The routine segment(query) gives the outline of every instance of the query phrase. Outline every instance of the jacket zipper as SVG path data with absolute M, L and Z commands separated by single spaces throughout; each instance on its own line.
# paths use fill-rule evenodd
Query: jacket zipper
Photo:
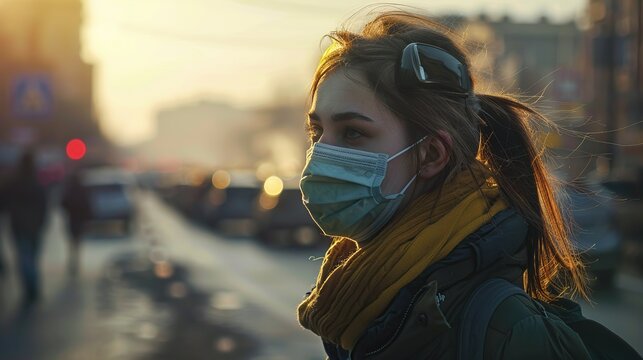
M 428 290 L 428 286 L 426 286 L 421 289 L 414 295 L 405 312 L 401 321 L 393 335 L 385 344 L 375 350 L 372 351 L 365 354 L 365 358 L 376 354 L 382 351 L 392 343 L 397 337 L 402 328 L 405 323 L 406 319 L 418 298 Z M 351 359 L 352 350 L 350 351 L 348 359 Z

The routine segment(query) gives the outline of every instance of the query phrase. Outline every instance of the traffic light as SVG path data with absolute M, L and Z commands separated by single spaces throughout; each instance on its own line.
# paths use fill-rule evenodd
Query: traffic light
M 69 158 L 73 160 L 80 160 L 85 156 L 86 152 L 86 146 L 85 142 L 80 139 L 71 139 L 67 144 L 66 149 L 66 153 Z

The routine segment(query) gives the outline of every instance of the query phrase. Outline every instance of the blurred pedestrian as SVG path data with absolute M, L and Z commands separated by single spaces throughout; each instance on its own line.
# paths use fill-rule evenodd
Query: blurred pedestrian
M 0 192 L 0 280 L 4 276 L 6 272 L 6 268 L 4 250 L 4 240 L 2 236 L 5 224 L 5 206 L 6 202 L 3 195 L 1 191 Z M 0 184 L 0 190 L 2 189 L 4 188 L 4 184 Z
M 358 32 L 340 30 L 329 34 L 331 43 L 319 62 L 312 84 L 308 128 L 311 142 L 300 182 L 305 207 L 325 234 L 334 237 L 322 263 L 316 284 L 298 308 L 299 323 L 321 337 L 329 359 L 590 359 L 590 354 L 622 359 L 638 358 L 634 350 L 609 330 L 581 316 L 578 305 L 564 297 L 568 292 L 586 295 L 586 280 L 581 262 L 572 245 L 547 169 L 533 137 L 532 121 L 549 122 L 529 105 L 506 95 L 476 92 L 466 53 L 447 28 L 423 16 L 401 11 L 379 13 Z
M 26 150 L 19 162 L 15 175 L 10 179 L 2 191 L 5 203 L 17 256 L 19 271 L 24 291 L 24 298 L 26 303 L 31 303 L 37 300 L 39 296 L 39 279 L 38 258 L 41 245 L 42 233 L 45 223 L 47 202 L 45 188 L 38 182 L 33 152 Z
M 1 235 L 4 234 L 4 227 L 7 226 L 6 216 L 6 200 L 5 195 L 2 190 L 6 187 L 7 178 L 2 177 L 0 181 L 0 279 L 5 275 L 7 270 L 6 265 L 6 261 L 4 251 L 5 251 L 4 244 L 4 237 Z
M 68 268 L 70 273 L 74 275 L 77 274 L 79 266 L 79 256 L 82 237 L 85 230 L 87 221 L 89 220 L 91 211 L 88 192 L 82 183 L 82 178 L 80 170 L 74 169 L 71 173 L 65 184 L 62 196 L 62 206 L 67 216 L 67 226 L 69 234 L 69 249 Z

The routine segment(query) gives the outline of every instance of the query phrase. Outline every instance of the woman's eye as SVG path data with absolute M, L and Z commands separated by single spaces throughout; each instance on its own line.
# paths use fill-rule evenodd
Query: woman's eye
M 345 130 L 345 135 L 346 139 L 351 140 L 355 140 L 361 137 L 362 135 L 362 133 L 354 129 L 349 128 Z

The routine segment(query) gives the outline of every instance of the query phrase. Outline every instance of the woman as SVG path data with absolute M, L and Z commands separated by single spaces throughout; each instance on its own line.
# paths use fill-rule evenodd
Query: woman
M 381 13 L 358 33 L 342 30 L 331 34 L 332 43 L 321 58 L 312 83 L 311 104 L 307 125 L 311 142 L 300 184 L 305 205 L 320 228 L 334 239 L 324 258 L 315 286 L 298 308 L 299 322 L 322 338 L 329 359 L 413 359 L 474 358 L 458 353 L 463 309 L 472 291 L 490 278 L 504 279 L 525 289 L 532 298 L 548 302 L 568 292 L 586 295 L 583 267 L 572 248 L 544 161 L 532 138 L 531 120 L 547 120 L 532 108 L 508 96 L 477 93 L 464 51 L 444 28 L 423 17 L 403 12 Z M 566 358 L 583 359 L 590 356 L 581 338 L 560 319 L 544 312 L 531 298 L 515 295 L 501 302 L 489 322 L 484 339 L 484 359 Z

